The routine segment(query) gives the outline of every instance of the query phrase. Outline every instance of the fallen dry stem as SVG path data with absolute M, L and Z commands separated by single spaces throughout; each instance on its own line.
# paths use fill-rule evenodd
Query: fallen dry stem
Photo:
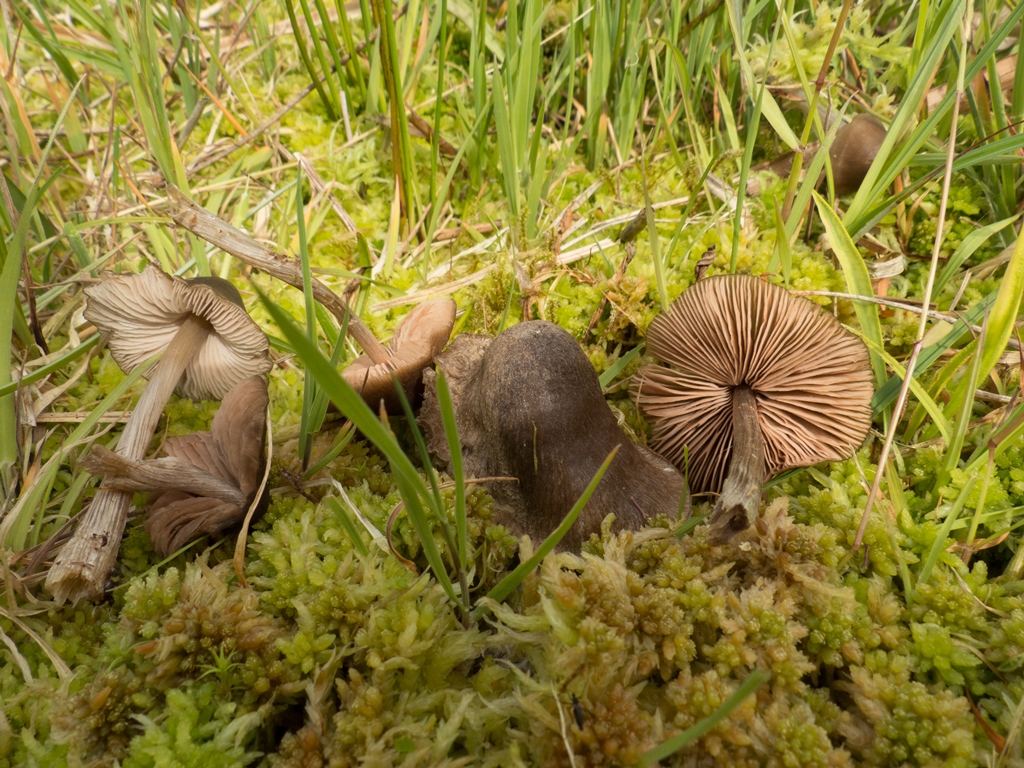
M 204 209 L 185 196 L 175 185 L 168 183 L 169 213 L 175 223 L 247 264 L 302 290 L 303 278 L 300 266 L 286 257 L 260 244 L 252 237 Z M 389 352 L 342 299 L 323 283 L 313 277 L 310 286 L 315 299 L 332 313 L 342 327 L 347 326 L 351 335 L 375 364 L 387 363 L 392 358 Z

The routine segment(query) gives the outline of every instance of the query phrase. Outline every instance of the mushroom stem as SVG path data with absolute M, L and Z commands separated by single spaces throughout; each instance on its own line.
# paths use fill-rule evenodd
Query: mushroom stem
M 739 386 L 732 390 L 732 443 L 730 465 L 721 493 L 710 517 L 711 539 L 718 543 L 725 543 L 736 533 L 748 527 L 757 515 L 765 475 L 764 442 L 757 416 L 756 395 L 748 386 Z
M 126 522 L 133 492 L 108 489 L 102 489 L 97 492 L 88 508 L 83 512 L 72 537 L 59 553 L 47 577 L 46 586 L 58 602 L 62 603 L 69 599 L 94 598 L 102 594 L 107 576 L 112 571 Z M 190 315 L 179 329 L 163 355 L 126 424 L 117 445 L 116 453 L 127 460 L 140 461 L 144 456 L 166 404 L 195 351 L 210 331 L 210 323 L 195 315 Z
M 169 213 L 176 223 L 247 264 L 258 269 L 299 289 L 303 290 L 303 278 L 301 270 L 282 255 L 261 245 L 250 236 L 202 208 L 187 197 L 173 184 L 168 184 L 168 196 L 172 203 Z M 391 354 L 347 304 L 325 285 L 314 277 L 310 286 L 314 298 L 331 312 L 343 327 L 347 319 L 349 332 L 366 354 L 376 364 L 385 363 L 391 360 Z

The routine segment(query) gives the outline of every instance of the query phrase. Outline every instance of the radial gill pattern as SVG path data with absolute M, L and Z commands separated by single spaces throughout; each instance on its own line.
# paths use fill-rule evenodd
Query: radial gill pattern
M 789 468 L 849 457 L 863 441 L 871 422 L 872 375 L 866 346 L 807 298 L 793 297 L 785 289 L 748 275 L 722 275 L 697 282 L 651 323 L 647 336 L 648 352 L 669 365 L 641 367 L 630 387 L 643 412 L 653 425 L 652 447 L 681 469 L 688 468 L 691 489 L 697 492 L 718 492 L 726 475 L 732 446 L 732 391 L 746 385 L 756 393 L 759 423 L 765 440 L 765 461 L 768 477 Z

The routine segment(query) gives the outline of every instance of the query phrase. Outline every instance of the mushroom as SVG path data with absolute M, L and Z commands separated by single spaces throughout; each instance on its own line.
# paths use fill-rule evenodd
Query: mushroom
M 420 389 L 422 370 L 444 346 L 454 325 L 455 305 L 450 299 L 430 300 L 413 311 L 401 323 L 389 349 L 385 348 L 347 303 L 314 277 L 309 286 L 315 300 L 329 310 L 365 352 L 342 373 L 351 386 L 363 392 L 364 399 L 375 408 L 382 398 L 390 412 L 401 412 L 401 406 L 392 382 L 392 372 L 398 377 L 411 403 Z M 175 222 L 242 261 L 301 290 L 304 286 L 304 275 L 298 263 L 262 245 L 247 234 L 197 205 L 172 184 L 167 184 L 171 205 L 169 212 Z
M 267 382 L 263 376 L 251 376 L 233 387 L 225 396 L 209 430 L 167 439 L 164 448 L 167 458 L 139 461 L 126 459 L 105 448 L 96 447 L 83 464 L 91 472 L 104 475 L 104 486 L 123 491 L 151 491 L 147 506 L 150 514 L 145 524 L 159 556 L 167 557 L 191 541 L 205 535 L 217 535 L 241 522 L 260 488 L 264 467 L 266 412 L 268 401 Z
M 886 126 L 872 113 L 859 113 L 838 130 L 829 150 L 829 157 L 832 168 L 835 196 L 840 197 L 857 192 L 875 158 L 886 136 Z
M 886 126 L 872 113 L 859 113 L 838 129 L 829 150 L 829 160 L 832 168 L 835 196 L 841 197 L 858 191 L 886 136 Z M 769 170 L 778 176 L 787 177 L 792 173 L 796 153 L 790 151 L 783 156 L 756 166 L 751 170 Z M 747 194 L 758 196 L 762 190 L 761 183 L 754 177 L 747 182 Z M 819 145 L 815 142 L 804 148 L 804 162 L 808 163 L 817 151 Z M 823 168 L 815 185 L 820 187 L 826 177 L 826 172 Z
M 714 539 L 722 542 L 749 525 L 757 515 L 764 479 L 786 469 L 846 458 L 862 443 L 871 423 L 872 376 L 866 347 L 834 318 L 808 299 L 791 296 L 785 289 L 748 275 L 721 275 L 696 282 L 651 323 L 647 336 L 648 351 L 671 367 L 644 365 L 635 375 L 630 387 L 640 409 L 653 424 L 652 447 L 688 475 L 692 491 L 721 494 L 710 516 Z
M 435 299 L 423 303 L 412 310 L 400 323 L 389 345 L 391 356 L 386 362 L 376 363 L 366 354 L 359 356 L 341 373 L 346 381 L 359 392 L 368 404 L 375 408 L 383 400 L 387 411 L 400 414 L 402 407 L 393 381 L 397 379 L 410 403 L 415 404 L 422 389 L 422 374 L 447 342 L 454 324 L 456 309 L 455 302 L 449 299 Z
M 682 478 L 670 465 L 627 440 L 603 397 L 596 372 L 572 335 L 550 322 L 532 321 L 516 325 L 496 338 L 462 334 L 435 361 L 449 379 L 466 476 L 502 478 L 486 483 L 500 511 L 499 519 L 515 531 L 541 540 L 559 525 L 614 447 L 619 450 L 577 521 L 559 545 L 576 550 L 590 534 L 599 531 L 603 518 L 614 512 L 618 529 L 640 527 L 652 514 L 677 512 L 683 489 Z M 450 468 L 450 456 L 437 401 L 435 372 L 425 371 L 426 392 L 420 417 L 431 452 Z
M 237 291 L 229 282 L 215 278 L 198 278 L 188 281 L 168 275 L 151 265 L 138 275 L 105 273 L 98 284 L 87 288 L 86 317 L 107 335 L 112 356 L 126 373 L 161 351 L 163 355 L 151 373 L 148 382 L 118 441 L 117 454 L 128 460 L 142 460 L 171 391 L 188 398 L 221 398 L 238 382 L 250 376 L 266 373 L 270 368 L 267 337 L 248 315 Z M 100 489 L 81 516 L 74 534 L 58 555 L 45 583 L 57 601 L 99 596 L 114 563 L 128 513 L 130 492 Z

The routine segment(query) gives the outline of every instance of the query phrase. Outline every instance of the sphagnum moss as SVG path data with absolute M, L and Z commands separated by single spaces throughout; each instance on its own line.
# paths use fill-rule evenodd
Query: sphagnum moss
M 748 538 L 727 547 L 708 545 L 703 528 L 680 540 L 664 527 L 594 539 L 586 556 L 551 555 L 525 584 L 517 609 L 504 608 L 468 633 L 433 579 L 412 574 L 378 549 L 359 557 L 330 514 L 301 498 L 279 497 L 252 539 L 251 591 L 230 585 L 228 564 L 211 568 L 199 563 L 134 580 L 120 600 L 120 621 L 108 628 L 98 657 L 83 656 L 72 697 L 54 712 L 53 723 L 74 755 L 97 764 L 115 756 L 142 766 L 168 752 L 167 729 L 176 722 L 197 753 L 247 761 L 234 745 L 216 745 L 208 725 L 233 727 L 273 765 L 367 765 L 534 764 L 568 765 L 567 741 L 578 765 L 625 765 L 670 734 L 712 714 L 755 665 L 773 671 L 771 682 L 670 764 L 723 765 L 974 765 L 981 754 L 974 717 L 955 675 L 961 674 L 989 720 L 1006 728 L 1013 713 L 1001 697 L 1017 691 L 999 678 L 1017 667 L 1024 642 L 1024 609 L 1018 585 L 990 586 L 980 565 L 958 579 L 938 572 L 907 609 L 891 576 L 839 571 L 847 549 L 845 530 L 793 521 L 783 499 L 772 503 Z M 470 545 L 498 571 L 508 567 L 507 533 L 492 524 L 485 494 L 471 494 Z M 353 498 L 375 524 L 382 526 L 394 500 L 353 488 Z M 303 710 L 270 741 L 255 721 Z M 56 632 L 62 648 L 71 648 L 89 628 L 65 621 Z M 840 497 L 801 509 L 838 519 Z M 969 637 L 988 664 L 973 664 L 963 654 Z M 7 753 L 26 755 L 30 741 L 15 739 Z M 314 706 L 311 687 L 328 670 Z M 210 707 L 211 695 L 234 708 Z

